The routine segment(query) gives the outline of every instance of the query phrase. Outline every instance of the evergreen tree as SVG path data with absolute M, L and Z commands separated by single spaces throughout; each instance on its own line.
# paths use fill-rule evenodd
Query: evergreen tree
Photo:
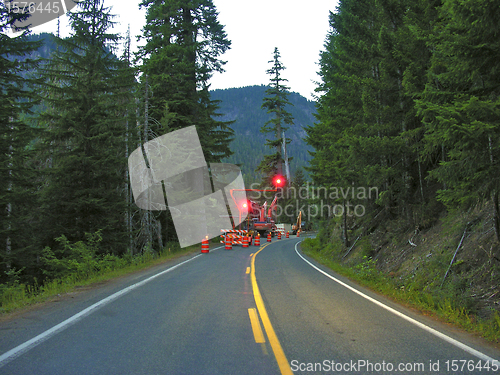
M 431 8 L 426 2 L 357 0 L 341 0 L 336 13 L 329 16 L 331 27 L 320 62 L 322 81 L 317 91 L 323 94 L 318 99 L 318 122 L 307 130 L 307 142 L 315 148 L 310 168 L 315 184 L 327 187 L 377 187 L 380 193 L 377 201 L 359 202 L 367 206 L 368 212 L 382 206 L 387 214 L 403 215 L 410 223 L 413 218 L 414 206 L 424 203 L 423 182 L 429 165 L 422 164 L 418 154 L 423 148 L 423 125 L 415 107 L 415 100 L 423 89 L 425 73 L 430 61 L 430 52 L 426 44 L 427 32 L 425 22 L 433 22 Z M 344 242 L 348 244 L 347 219 L 344 215 Z M 344 205 L 352 203 L 340 198 L 335 203 Z
M 124 180 L 126 166 L 124 137 L 125 129 L 123 103 L 127 102 L 128 90 L 130 83 L 123 79 L 123 65 L 109 50 L 118 39 L 118 35 L 108 32 L 113 23 L 109 8 L 104 7 L 103 0 L 86 0 L 79 3 L 77 11 L 68 13 L 73 34 L 67 39 L 55 38 L 60 50 L 54 54 L 50 63 L 43 71 L 46 82 L 45 99 L 48 109 L 41 117 L 47 126 L 43 147 L 51 160 L 51 167 L 46 169 L 46 181 L 42 196 L 44 215 L 44 243 L 53 246 L 55 238 L 63 234 L 71 241 L 85 240 L 85 234 L 103 230 L 102 250 L 119 254 L 125 251 L 127 245 L 124 218 L 126 207 Z
M 124 44 L 123 54 L 120 60 L 121 67 L 120 72 L 122 77 L 120 79 L 123 83 L 122 91 L 123 95 L 123 101 L 121 111 L 125 123 L 124 146 L 125 144 L 124 156 L 127 161 L 130 155 L 139 144 L 139 137 L 137 131 L 137 118 L 136 114 L 137 108 L 136 102 L 137 90 L 137 84 L 135 76 L 136 69 L 133 67 L 131 59 L 131 46 L 130 25 L 129 25 Z M 137 207 L 133 202 L 133 198 L 132 189 L 130 183 L 129 169 L 125 167 L 125 178 L 124 185 L 125 197 L 127 205 L 125 217 L 125 224 L 128 235 L 128 245 L 129 251 L 133 254 L 137 247 L 134 239 L 136 232 L 133 219 L 134 215 L 137 211 Z
M 25 28 L 15 28 L 16 21 L 22 21 L 29 16 L 9 11 L 5 4 L 1 2 L 0 7 L 0 168 L 0 246 L 0 283 L 5 281 L 14 282 L 19 281 L 18 277 L 29 274 L 36 268 L 36 248 L 32 241 L 35 231 L 34 224 L 37 217 L 36 211 L 32 208 L 37 206 L 33 194 L 36 190 L 36 175 L 30 163 L 32 156 L 32 149 L 29 144 L 36 135 L 35 130 L 30 127 L 25 116 L 37 102 L 37 96 L 33 89 L 36 80 L 29 76 L 38 63 L 28 56 L 39 47 L 40 43 L 28 41 L 29 31 Z M 12 31 L 21 32 L 20 36 L 11 37 L 6 34 Z
M 211 0 L 143 0 L 139 5 L 147 9 L 146 24 L 143 30 L 143 38 L 146 42 L 138 56 L 142 59 L 141 72 L 147 76 L 152 95 L 149 99 L 149 115 L 153 121 L 152 130 L 159 135 L 195 124 L 207 162 L 219 162 L 225 157 L 231 155 L 229 144 L 233 133 L 228 123 L 214 120 L 217 115 L 218 104 L 210 99 L 209 90 L 209 80 L 215 72 L 223 72 L 224 62 L 219 57 L 230 48 L 230 43 L 222 25 L 217 20 L 217 11 Z
M 224 61 L 219 57 L 230 48 L 230 43 L 222 25 L 217 20 L 217 11 L 211 0 L 143 0 L 139 6 L 147 8 L 146 25 L 143 29 L 143 38 L 146 42 L 137 56 L 142 60 L 140 68 L 142 74 L 140 91 L 146 95 L 139 96 L 143 110 L 145 135 L 150 139 L 195 124 L 207 163 L 218 162 L 232 154 L 229 147 L 233 133 L 229 122 L 216 121 L 218 107 L 217 102 L 211 100 L 209 92 L 209 80 L 215 72 L 223 72 Z M 176 237 L 170 211 L 155 214 L 155 228 L 161 227 L 161 238 L 167 241 L 175 241 Z M 142 213 L 146 223 L 151 223 L 150 213 Z M 146 224 L 145 231 L 151 233 L 151 225 Z
M 282 151 L 282 145 L 285 140 L 287 145 L 290 141 L 289 139 L 283 140 L 283 132 L 288 129 L 287 125 L 293 124 L 293 117 L 286 109 L 286 105 L 293 105 L 288 101 L 289 89 L 284 83 L 288 80 L 282 77 L 282 71 L 286 69 L 280 60 L 280 53 L 276 46 L 273 53 L 273 60 L 268 62 L 273 64 L 271 68 L 266 71 L 271 77 L 269 87 L 266 91 L 266 95 L 263 100 L 262 108 L 267 110 L 268 113 L 274 116 L 260 128 L 262 133 L 270 133 L 275 137 L 268 139 L 265 145 L 275 150 L 275 154 L 265 155 L 256 170 L 264 175 L 263 186 L 272 186 L 272 180 L 275 175 L 284 176 L 284 169 L 283 171 L 284 162 Z
M 438 197 L 450 207 L 465 207 L 491 200 L 494 207 L 494 226 L 497 237 L 500 241 L 500 210 L 499 205 L 500 177 L 498 173 L 498 161 L 500 157 L 500 134 L 498 120 L 500 113 L 500 97 L 498 88 L 500 83 L 500 64 L 498 54 L 500 43 L 497 30 L 500 13 L 498 2 L 489 0 L 471 1 L 445 0 L 441 9 L 441 21 L 435 24 L 433 38 L 429 41 L 434 51 L 431 68 L 428 75 L 428 82 L 419 105 L 426 124 L 426 146 L 425 154 L 429 157 L 440 155 L 441 163 L 429 174 L 444 185 Z

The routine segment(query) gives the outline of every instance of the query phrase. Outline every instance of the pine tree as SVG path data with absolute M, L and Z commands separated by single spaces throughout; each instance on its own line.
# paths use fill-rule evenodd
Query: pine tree
M 38 63 L 28 56 L 39 47 L 41 43 L 28 41 L 29 31 L 25 28 L 18 29 L 14 26 L 16 21 L 25 19 L 29 16 L 10 12 L 2 2 L 0 8 L 0 169 L 0 247 L 0 282 L 8 281 L 12 282 L 19 281 L 18 277 L 30 274 L 36 266 L 36 248 L 32 241 L 35 231 L 36 212 L 33 208 L 36 204 L 34 197 L 37 176 L 30 164 L 33 152 L 30 143 L 36 135 L 35 129 L 29 126 L 26 116 L 37 102 L 38 98 L 33 88 L 37 81 L 30 75 Z M 21 35 L 11 38 L 6 34 L 11 31 L 21 32 Z
M 120 60 L 123 67 L 121 71 L 124 86 L 122 90 L 124 94 L 123 103 L 123 116 L 125 123 L 125 137 L 124 141 L 125 149 L 124 159 L 127 161 L 130 155 L 139 143 L 139 140 L 136 127 L 137 121 L 136 113 L 137 109 L 136 101 L 137 91 L 137 83 L 135 77 L 135 67 L 133 67 L 131 59 L 131 46 L 130 25 L 129 25 L 124 44 L 123 54 Z M 136 248 L 136 244 L 134 240 L 135 234 L 134 223 L 133 218 L 137 208 L 133 203 L 132 190 L 130 184 L 129 168 L 125 168 L 125 178 L 124 185 L 125 197 L 127 205 L 125 216 L 125 224 L 128 235 L 128 244 L 129 252 L 133 254 Z
M 415 103 L 424 87 L 426 70 L 430 61 L 430 51 L 426 44 L 428 36 L 427 23 L 433 22 L 432 6 L 425 2 L 357 0 L 341 0 L 335 14 L 330 14 L 330 30 L 320 62 L 322 81 L 317 91 L 322 94 L 318 100 L 318 122 L 307 130 L 307 142 L 314 147 L 310 170 L 315 184 L 327 187 L 376 187 L 380 193 L 377 200 L 360 202 L 366 207 L 368 213 L 384 208 L 387 214 L 403 215 L 410 223 L 414 217 L 414 208 L 425 202 L 424 181 L 429 165 L 422 162 L 419 156 L 424 144 L 422 119 L 417 114 Z M 344 215 L 344 241 L 347 245 L 347 221 Z M 339 198 L 335 203 L 340 204 L 354 203 Z
M 500 155 L 500 142 L 498 118 L 500 114 L 500 98 L 498 89 L 500 82 L 500 66 L 498 55 L 500 44 L 497 31 L 500 14 L 498 2 L 486 0 L 476 1 L 465 1 L 449 0 L 442 2 L 440 22 L 436 23 L 433 32 L 433 38 L 429 41 L 434 51 L 432 58 L 432 65 L 428 75 L 428 82 L 419 105 L 426 124 L 426 156 L 440 155 L 441 162 L 429 175 L 443 184 L 443 188 L 439 193 L 439 198 L 449 207 L 468 207 L 491 200 L 494 208 L 494 227 L 498 241 L 500 238 L 500 209 L 499 205 L 500 179 L 497 166 Z
M 144 115 L 143 127 L 147 128 L 151 139 L 176 130 L 195 125 L 207 163 L 219 162 L 232 154 L 229 146 L 233 133 L 229 122 L 216 121 L 218 107 L 217 102 L 211 100 L 209 92 L 209 80 L 215 72 L 223 72 L 224 61 L 219 57 L 230 48 L 230 43 L 222 25 L 217 20 L 217 11 L 211 0 L 143 0 L 139 5 L 147 9 L 146 24 L 143 30 L 143 38 L 146 42 L 137 57 L 142 60 L 140 68 L 142 75 L 140 92 L 149 92 L 144 98 L 140 97 Z M 161 227 L 163 241 L 177 241 L 170 211 L 155 213 L 155 227 Z M 143 212 L 143 216 L 147 218 L 151 215 Z M 145 228 L 149 233 L 152 228 Z
M 159 135 L 195 124 L 207 162 L 218 162 L 231 154 L 229 144 L 233 133 L 228 123 L 214 120 L 217 115 L 218 104 L 210 100 L 209 89 L 209 80 L 215 72 L 223 72 L 224 61 L 219 57 L 230 48 L 230 43 L 222 25 L 217 20 L 217 11 L 211 0 L 143 0 L 140 5 L 147 9 L 146 22 L 143 37 L 146 41 L 138 56 L 142 59 L 141 70 L 148 78 L 152 94 L 149 100 L 149 115 L 153 120 L 152 130 Z
M 274 137 L 267 140 L 266 145 L 276 152 L 265 156 L 258 166 L 256 170 L 264 175 L 263 186 L 272 186 L 272 180 L 275 175 L 283 176 L 284 172 L 283 168 L 284 162 L 282 151 L 283 142 L 290 143 L 289 139 L 283 140 L 283 132 L 288 129 L 287 125 L 293 124 L 293 116 L 286 110 L 286 106 L 293 105 L 288 101 L 289 89 L 284 83 L 288 80 L 282 77 L 282 71 L 286 69 L 280 60 L 281 56 L 277 47 L 273 51 L 273 60 L 268 62 L 273 64 L 271 68 L 266 71 L 271 77 L 269 87 L 266 91 L 266 95 L 263 100 L 262 108 L 267 110 L 273 117 L 263 125 L 260 129 L 262 133 L 271 133 Z
M 126 211 L 125 194 L 123 190 L 126 166 L 124 136 L 125 131 L 124 106 L 129 94 L 126 89 L 130 83 L 123 79 L 123 64 L 112 54 L 111 49 L 118 39 L 118 35 L 108 32 L 113 23 L 109 8 L 104 7 L 103 0 L 87 0 L 79 3 L 77 11 L 68 13 L 73 34 L 67 39 L 55 38 L 61 50 L 54 54 L 50 63 L 43 71 L 46 82 L 45 99 L 48 109 L 40 118 L 46 125 L 46 133 L 43 146 L 47 153 L 51 153 L 52 168 L 46 168 L 46 185 L 42 194 L 42 202 L 45 216 L 44 225 L 45 244 L 53 246 L 55 238 L 63 234 L 71 241 L 85 240 L 85 234 L 103 230 L 102 251 L 119 254 L 126 250 L 127 238 L 123 217 Z

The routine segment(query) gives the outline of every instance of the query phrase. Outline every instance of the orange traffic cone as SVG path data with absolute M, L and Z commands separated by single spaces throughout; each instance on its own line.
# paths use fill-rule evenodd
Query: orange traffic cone
M 300 237 L 300 231 L 297 231 L 297 237 Z
M 225 243 L 225 250 L 232 250 L 232 238 L 228 236 L 226 236 Z
M 278 231 L 277 235 L 277 239 L 280 240 L 281 240 L 281 232 Z
M 209 253 L 209 246 L 208 235 L 206 238 L 202 240 L 201 245 L 201 253 Z
M 242 246 L 243 248 L 247 248 L 249 247 L 249 243 L 248 238 L 247 236 L 244 236 L 242 242 Z
M 271 242 L 272 241 L 271 238 L 271 233 L 269 232 L 267 236 L 267 242 Z
M 259 234 L 255 237 L 254 244 L 256 246 L 260 246 L 260 234 Z

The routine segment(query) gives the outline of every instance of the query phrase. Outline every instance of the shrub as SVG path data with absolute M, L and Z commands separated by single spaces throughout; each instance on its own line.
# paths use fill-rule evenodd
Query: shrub
M 55 239 L 59 245 L 54 251 L 49 247 L 45 247 L 42 252 L 42 272 L 51 279 L 60 278 L 65 278 L 72 275 L 87 277 L 95 273 L 100 269 L 100 265 L 96 255 L 98 251 L 99 244 L 102 240 L 101 232 L 100 230 L 93 234 L 86 233 L 86 242 L 79 241 L 73 244 L 63 235 Z

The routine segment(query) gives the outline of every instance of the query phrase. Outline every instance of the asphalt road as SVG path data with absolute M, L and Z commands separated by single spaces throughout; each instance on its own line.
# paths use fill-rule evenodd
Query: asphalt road
M 500 353 L 477 339 L 394 304 L 349 282 L 309 260 L 301 257 L 296 245 L 301 239 L 296 237 L 246 249 L 236 246 L 230 252 L 222 248 L 196 257 L 185 257 L 159 267 L 71 295 L 0 323 L 0 374 L 291 374 L 417 374 L 495 374 L 500 373 L 491 359 L 500 359 Z

